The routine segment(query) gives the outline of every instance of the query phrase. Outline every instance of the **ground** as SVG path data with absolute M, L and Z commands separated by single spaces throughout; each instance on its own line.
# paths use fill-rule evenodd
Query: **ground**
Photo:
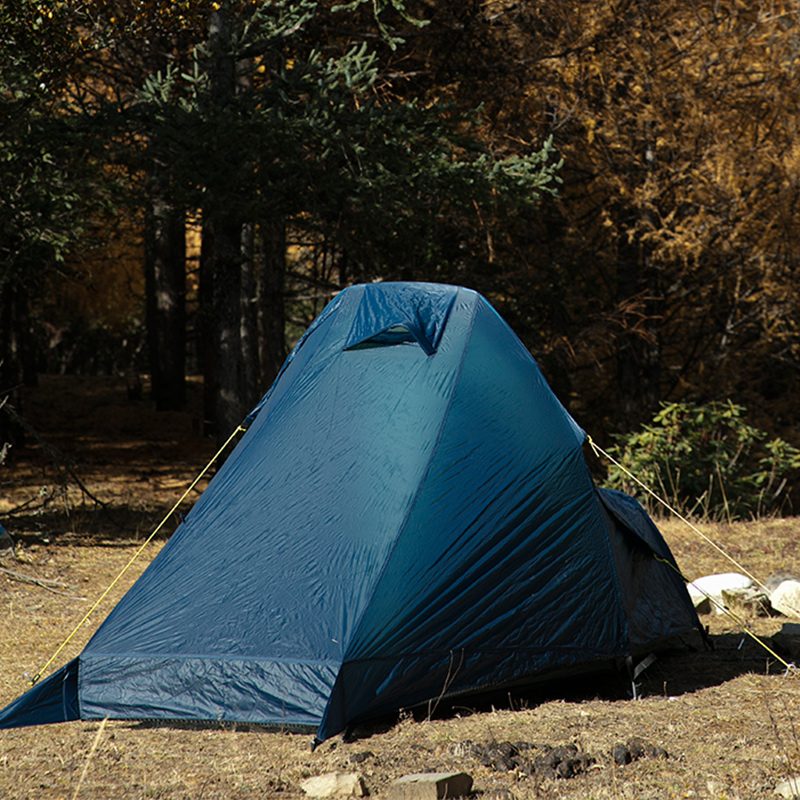
M 576 679 L 553 689 L 512 693 L 489 704 L 415 710 L 329 741 L 311 753 L 309 734 L 224 727 L 197 728 L 118 722 L 81 722 L 0 732 L 0 796 L 7 798 L 226 798 L 302 798 L 301 783 L 306 777 L 335 771 L 360 773 L 371 796 L 385 796 L 390 781 L 409 773 L 429 771 L 468 771 L 479 799 L 534 798 L 772 798 L 777 784 L 800 771 L 800 681 L 783 667 L 781 651 L 769 651 L 727 616 L 702 616 L 715 650 L 679 647 L 662 654 L 641 678 L 642 699 L 628 700 L 625 683 L 614 676 Z M 125 385 L 114 379 L 44 377 L 38 388 L 27 390 L 23 412 L 36 434 L 0 468 L 0 519 L 18 543 L 0 559 L 0 706 L 20 695 L 126 566 L 126 570 L 44 673 L 74 657 L 108 612 L 154 556 L 176 524 L 177 512 L 167 513 L 216 451 L 214 443 L 202 438 L 199 413 L 157 414 L 146 400 L 128 398 Z M 699 527 L 760 580 L 779 570 L 800 574 L 796 519 L 777 519 Z M 684 572 L 690 577 L 737 569 L 689 527 L 668 520 L 660 525 Z M 590 757 L 570 779 L 524 767 L 551 747 L 573 744 Z M 635 738 L 667 751 L 616 765 L 611 751 Z M 778 616 L 746 620 L 767 646 L 787 620 Z M 521 758 L 505 760 L 486 746 L 515 743 Z M 168 520 L 132 564 L 131 559 L 164 517 Z M 188 508 L 204 484 L 202 480 L 178 510 Z

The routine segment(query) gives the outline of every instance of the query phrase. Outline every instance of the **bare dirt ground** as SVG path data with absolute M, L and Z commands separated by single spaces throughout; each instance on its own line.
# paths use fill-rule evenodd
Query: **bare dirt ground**
M 510 694 L 487 703 L 409 712 L 357 731 L 348 741 L 338 737 L 310 752 L 310 735 L 237 728 L 198 728 L 123 722 L 81 722 L 0 732 L 0 798 L 26 798 L 298 798 L 304 778 L 334 771 L 360 773 L 371 796 L 385 796 L 390 781 L 411 772 L 466 771 L 474 778 L 475 797 L 498 800 L 533 798 L 768 798 L 787 776 L 800 773 L 800 682 L 777 659 L 724 615 L 704 616 L 715 650 L 679 648 L 662 654 L 641 678 L 642 700 L 629 700 L 625 682 L 612 675 L 575 679 L 557 687 Z M 211 456 L 216 446 L 201 438 L 198 414 L 156 414 L 145 400 L 128 400 L 124 384 L 113 379 L 44 377 L 38 389 L 28 391 L 23 412 L 38 433 L 60 456 L 29 437 L 30 447 L 0 468 L 0 519 L 18 544 L 0 558 L 0 706 L 18 696 L 105 590 Z M 780 570 L 800 575 L 799 523 L 791 518 L 701 528 L 761 580 Z M 670 521 L 660 526 L 688 578 L 735 569 L 690 529 Z M 51 670 L 77 655 L 93 631 L 160 548 L 176 523 L 172 518 L 53 662 Z M 591 757 L 568 779 L 529 765 L 553 746 L 571 745 Z M 635 739 L 667 751 L 617 766 L 611 754 L 615 746 Z M 748 620 L 767 645 L 788 619 L 769 616 Z M 504 742 L 516 745 L 516 760 L 502 756 Z

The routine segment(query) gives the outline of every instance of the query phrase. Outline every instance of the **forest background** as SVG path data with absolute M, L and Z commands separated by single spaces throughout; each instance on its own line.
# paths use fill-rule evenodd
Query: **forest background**
M 205 433 L 224 441 L 274 379 L 289 349 L 331 297 L 349 283 L 378 280 L 421 280 L 462 284 L 484 293 L 530 349 L 562 402 L 596 441 L 633 433 L 667 402 L 674 411 L 667 436 L 679 437 L 692 409 L 737 407 L 731 418 L 782 441 L 799 445 L 797 396 L 800 343 L 797 290 L 800 222 L 800 8 L 796 2 L 693 2 L 689 0 L 604 0 L 284 1 L 23 0 L 0 7 L 0 398 L 21 413 L 20 388 L 45 372 L 125 375 L 133 396 L 146 384 L 158 410 L 183 409 L 188 375 L 203 375 Z M 2 443 L 19 440 L 11 415 L 0 411 Z

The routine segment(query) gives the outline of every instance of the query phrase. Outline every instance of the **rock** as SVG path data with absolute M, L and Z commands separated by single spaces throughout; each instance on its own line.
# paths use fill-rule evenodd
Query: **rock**
M 495 742 L 479 744 L 467 741 L 450 746 L 449 750 L 452 755 L 461 756 L 472 755 L 481 765 L 498 772 L 515 772 L 519 775 L 529 776 L 534 774 L 541 778 L 571 777 L 582 772 L 595 762 L 590 755 L 580 752 L 574 744 L 555 747 L 548 745 L 536 745 L 526 742 Z
M 567 779 L 572 778 L 575 773 L 573 760 L 571 759 L 560 761 L 555 770 L 558 778 Z
M 738 589 L 722 589 L 722 602 L 731 612 L 752 616 L 768 616 L 770 612 L 770 600 L 767 594 L 757 587 Z
M 508 772 L 515 768 L 515 763 L 513 759 L 501 753 L 498 753 L 491 756 L 485 757 L 479 761 L 482 765 L 490 767 L 500 772 Z
M 330 773 L 309 778 L 301 783 L 301 790 L 311 797 L 363 797 L 366 793 L 362 778 L 356 773 Z
M 688 584 L 687 588 L 698 613 L 708 613 L 713 610 L 723 614 L 721 607 L 723 603 L 722 594 L 723 590 L 747 589 L 753 586 L 753 581 L 746 576 L 736 573 L 723 573 L 704 576 Z
M 771 594 L 769 599 L 773 609 L 783 615 L 795 618 L 800 619 L 800 581 L 790 579 L 782 582 L 779 585 Z
M 553 748 L 550 752 L 552 758 L 559 762 L 573 758 L 578 752 L 578 748 L 574 745 L 567 745 Z
M 461 797 L 470 793 L 472 788 L 472 777 L 465 773 L 424 773 L 407 775 L 393 781 L 389 786 L 387 794 L 388 800 L 441 800 L 445 798 L 452 798 Z
M 363 751 L 351 754 L 349 759 L 351 763 L 358 764 L 362 763 L 369 758 L 374 757 L 374 753 L 370 751 Z
M 535 772 L 535 767 L 533 762 L 531 759 L 524 757 L 518 757 L 514 759 L 516 771 L 526 776 L 532 776 Z
M 778 785 L 775 789 L 775 793 L 780 795 L 788 800 L 792 800 L 794 798 L 800 797 L 800 776 L 793 776 L 786 781 Z
M 612 757 L 615 764 L 622 766 L 631 763 L 632 759 L 632 756 L 627 746 L 622 744 L 616 744 L 612 750 Z
M 643 757 L 646 752 L 646 748 L 643 742 L 638 739 L 632 739 L 627 743 L 627 748 L 633 761 Z
M 784 623 L 780 631 L 773 635 L 772 641 L 788 653 L 792 660 L 800 660 L 800 623 Z
M 790 580 L 800 581 L 800 577 L 791 573 L 783 571 L 779 571 L 769 576 L 764 582 L 764 586 L 770 595 L 783 581 Z

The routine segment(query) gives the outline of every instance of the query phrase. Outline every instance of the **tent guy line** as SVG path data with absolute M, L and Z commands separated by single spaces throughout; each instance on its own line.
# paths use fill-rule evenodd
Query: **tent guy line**
M 615 466 L 622 471 L 658 502 L 677 518 L 684 523 L 734 565 L 738 570 L 749 578 L 764 591 L 768 591 L 762 582 L 752 574 L 734 558 L 698 528 L 689 520 L 627 468 L 592 440 L 591 436 L 587 436 L 587 442 L 598 457 L 602 455 Z
M 598 457 L 602 455 L 617 467 L 681 521 L 694 531 L 734 565 L 737 569 L 748 577 L 764 591 L 768 591 L 762 582 L 753 575 L 743 566 L 685 517 L 622 464 L 598 445 L 587 434 L 587 442 Z M 797 670 L 796 665 L 788 662 L 775 652 L 757 635 L 748 629 L 746 621 L 737 616 L 734 612 L 707 592 L 701 587 L 696 587 L 708 599 L 713 606 L 733 620 L 745 635 L 749 636 L 784 667 L 787 672 Z M 688 579 L 668 561 L 655 555 L 654 557 L 674 569 L 685 583 L 689 583 Z

